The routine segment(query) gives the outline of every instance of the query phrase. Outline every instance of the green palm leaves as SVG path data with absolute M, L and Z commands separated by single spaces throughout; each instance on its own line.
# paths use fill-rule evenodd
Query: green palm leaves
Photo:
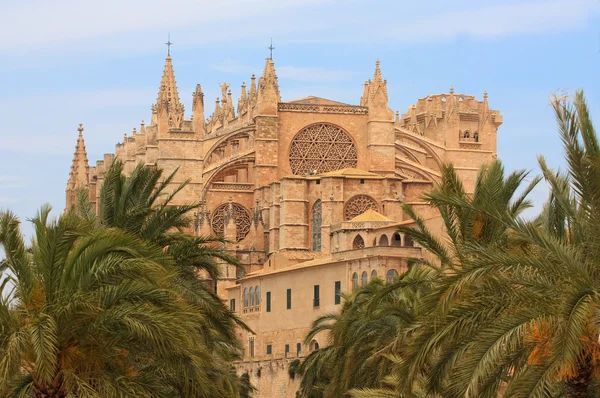
M 35 235 L 32 245 L 26 248 L 17 219 L 9 212 L 0 213 L 0 242 L 6 254 L 5 264 L 10 273 L 5 276 L 10 285 L 0 305 L 0 396 L 89 397 L 132 396 L 163 397 L 184 396 L 221 396 L 219 390 L 210 388 L 211 375 L 203 365 L 211 362 L 206 345 L 194 332 L 202 319 L 192 307 L 181 301 L 173 288 L 177 273 L 172 260 L 161 251 L 120 230 L 91 228 L 91 224 L 69 214 L 56 220 L 48 220 L 49 207 L 44 207 L 34 219 Z M 174 381 L 181 371 L 189 377 L 185 385 Z
M 444 228 L 443 237 L 409 208 L 404 209 L 415 221 L 415 226 L 399 228 L 430 253 L 422 259 L 414 259 L 409 275 L 417 268 L 433 272 L 431 283 L 416 296 L 407 300 L 414 315 L 412 320 L 395 324 L 394 341 L 369 347 L 369 359 L 385 353 L 392 361 L 384 366 L 373 366 L 370 373 L 386 375 L 369 384 L 362 379 L 358 370 L 346 378 L 356 380 L 352 394 L 357 397 L 407 396 L 480 397 L 586 397 L 599 396 L 598 377 L 600 373 L 600 246 L 597 241 L 600 230 L 600 148 L 582 92 L 578 92 L 571 102 L 562 97 L 552 99 L 568 168 L 566 173 L 552 172 L 543 158 L 538 159 L 545 179 L 550 188 L 550 196 L 540 215 L 532 220 L 523 219 L 520 214 L 531 205 L 526 197 L 540 180 L 535 178 L 525 186 L 526 172 L 516 172 L 506 176 L 500 162 L 494 162 L 481 170 L 476 181 L 474 193 L 468 194 L 451 166 L 444 167 L 440 185 L 424 197 L 440 212 Z M 382 299 L 373 301 L 370 312 L 355 323 L 368 324 L 369 316 L 390 303 Z M 397 281 L 377 294 L 381 297 L 393 296 L 407 288 Z M 344 342 L 334 338 L 332 346 L 324 349 L 343 350 L 358 349 L 350 339 Z M 337 376 L 335 368 L 331 367 L 321 391 L 326 392 Z M 341 325 L 352 317 L 350 312 L 344 310 L 335 323 Z M 318 365 L 309 363 L 309 356 L 304 367 L 317 369 Z M 357 338 L 356 344 L 369 345 Z M 392 306 L 402 308 L 401 304 L 392 302 Z

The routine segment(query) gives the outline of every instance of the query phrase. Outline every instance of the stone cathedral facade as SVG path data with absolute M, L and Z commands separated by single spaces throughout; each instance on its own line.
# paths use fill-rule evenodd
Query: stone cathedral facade
M 210 116 L 199 84 L 192 96 L 191 118 L 187 117 L 178 93 L 171 57 L 168 56 L 149 125 L 143 123 L 115 147 L 115 151 L 89 166 L 81 126 L 66 192 L 67 209 L 75 206 L 77 188 L 87 187 L 92 203 L 96 206 L 106 170 L 115 158 L 124 162 L 126 174 L 140 163 L 164 168 L 166 175 L 179 168 L 174 186 L 190 179 L 185 189 L 176 196 L 175 203 L 202 202 L 202 206 L 193 215 L 193 234 L 220 234 L 234 243 L 227 245 L 245 267 L 245 272 L 223 265 L 223 278 L 214 284 L 218 293 L 254 332 L 239 331 L 239 337 L 245 347 L 243 360 L 237 364 L 240 373 L 248 372 L 259 397 L 294 397 L 298 382 L 288 376 L 289 363 L 326 343 L 324 335 L 304 345 L 304 338 L 314 318 L 341 308 L 340 295 L 374 278 L 392 279 L 407 268 L 407 258 L 423 255 L 409 237 L 396 233 L 396 226 L 412 222 L 402 212 L 403 203 L 411 204 L 437 232 L 442 233 L 439 217 L 420 198 L 439 179 L 441 164 L 451 161 L 468 189 L 472 191 L 478 167 L 496 158 L 497 129 L 503 120 L 499 112 L 489 108 L 486 92 L 481 99 L 453 92 L 422 97 L 402 115 L 389 109 L 387 85 L 377 61 L 373 76 L 357 92 L 357 105 L 315 97 L 282 102 L 274 61 L 268 57 L 261 78 L 251 77 L 249 86 L 243 84 L 236 102 L 227 83 L 221 85 L 222 96 L 214 102 Z

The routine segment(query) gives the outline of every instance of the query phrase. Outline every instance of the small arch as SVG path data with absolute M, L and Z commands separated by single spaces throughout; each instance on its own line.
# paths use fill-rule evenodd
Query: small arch
M 245 287 L 243 295 L 244 307 L 248 307 L 249 305 L 248 289 L 246 288 Z
M 353 272 L 351 284 L 352 286 L 352 290 L 356 290 L 358 287 L 358 274 L 355 272 L 354 274 Z
M 372 270 L 371 275 L 371 280 L 376 279 L 374 278 L 378 278 L 378 274 L 376 270 Z
M 316 340 L 312 340 L 309 346 L 310 351 L 318 351 L 319 349 L 319 345 L 317 341 Z
M 361 286 L 366 286 L 368 283 L 368 275 L 366 271 L 363 271 L 362 275 L 361 276 Z
M 465 131 L 463 135 L 463 138 L 467 139 L 470 138 L 470 133 L 469 131 Z
M 474 140 L 475 142 L 479 142 L 479 136 L 478 132 L 475 132 L 473 135 Z
M 386 236 L 385 234 L 381 236 L 379 242 L 379 246 L 389 246 L 389 241 L 387 235 Z
M 389 283 L 393 282 L 398 276 L 398 272 L 396 270 L 392 269 L 391 269 L 387 271 L 386 276 L 386 282 Z
M 249 303 L 250 307 L 253 307 L 255 304 L 254 288 L 252 287 L 250 287 L 249 292 Z
M 260 305 L 260 290 L 259 286 L 256 286 L 255 289 L 255 305 L 258 306 Z
M 397 247 L 402 246 L 401 241 L 401 237 L 399 233 L 395 233 L 392 237 L 391 247 L 392 246 L 393 246 Z
M 407 235 L 405 235 L 404 244 L 404 246 L 410 247 L 414 247 L 414 242 L 411 236 Z
M 363 239 L 361 235 L 357 235 L 354 240 L 353 243 L 353 249 L 361 249 L 365 247 L 364 239 Z

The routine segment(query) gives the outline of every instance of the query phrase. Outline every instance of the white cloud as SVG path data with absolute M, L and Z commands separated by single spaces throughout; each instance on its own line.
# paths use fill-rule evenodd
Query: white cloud
M 24 187 L 28 185 L 25 180 L 24 177 L 18 176 L 0 176 L 0 189 L 8 189 L 19 188 Z
M 460 35 L 464 35 L 477 38 L 489 38 L 502 36 L 560 31 L 585 26 L 590 17 L 600 9 L 600 3 L 596 0 L 535 0 L 537 1 L 520 2 L 509 4 L 502 4 L 447 12 L 423 18 L 410 19 L 406 22 L 384 27 L 380 33 L 391 39 L 402 41 L 426 41 L 444 39 L 450 39 Z
M 275 36 L 278 42 L 349 42 L 372 43 L 382 40 L 411 42 L 443 40 L 461 35 L 480 38 L 559 31 L 584 27 L 599 10 L 600 4 L 597 0 L 533 0 L 525 1 L 505 0 L 501 3 L 489 1 L 457 1 L 449 2 L 430 0 L 427 4 L 386 1 L 297 0 L 293 1 L 265 0 L 105 0 L 100 2 L 75 0 L 22 0 L 3 5 L 0 37 L 11 38 L 0 42 L 0 52 L 20 54 L 27 56 L 66 53 L 88 54 L 145 53 L 156 50 L 166 39 L 166 32 L 174 33 L 175 49 L 203 46 L 213 43 L 250 43 L 257 37 Z

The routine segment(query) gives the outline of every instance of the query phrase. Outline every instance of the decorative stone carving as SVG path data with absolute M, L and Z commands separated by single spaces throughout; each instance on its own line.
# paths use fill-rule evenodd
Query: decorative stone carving
M 211 220 L 211 225 L 214 232 L 217 236 L 224 236 L 224 231 L 225 223 L 228 217 L 232 217 L 236 226 L 236 240 L 240 241 L 245 238 L 249 232 L 251 224 L 251 217 L 247 210 L 241 205 L 237 203 L 231 203 L 231 209 L 229 209 L 229 204 L 224 204 L 218 207 L 213 213 Z
M 327 172 L 347 168 L 356 167 L 357 163 L 357 153 L 356 148 L 350 136 L 340 128 L 334 125 L 323 123 L 308 126 L 295 136 L 291 143 L 289 159 L 292 172 L 296 175 L 307 175 L 314 172 L 319 173 Z
M 348 221 L 370 209 L 376 211 L 380 211 L 377 202 L 371 197 L 367 195 L 358 195 L 349 199 L 345 206 L 345 220 Z

